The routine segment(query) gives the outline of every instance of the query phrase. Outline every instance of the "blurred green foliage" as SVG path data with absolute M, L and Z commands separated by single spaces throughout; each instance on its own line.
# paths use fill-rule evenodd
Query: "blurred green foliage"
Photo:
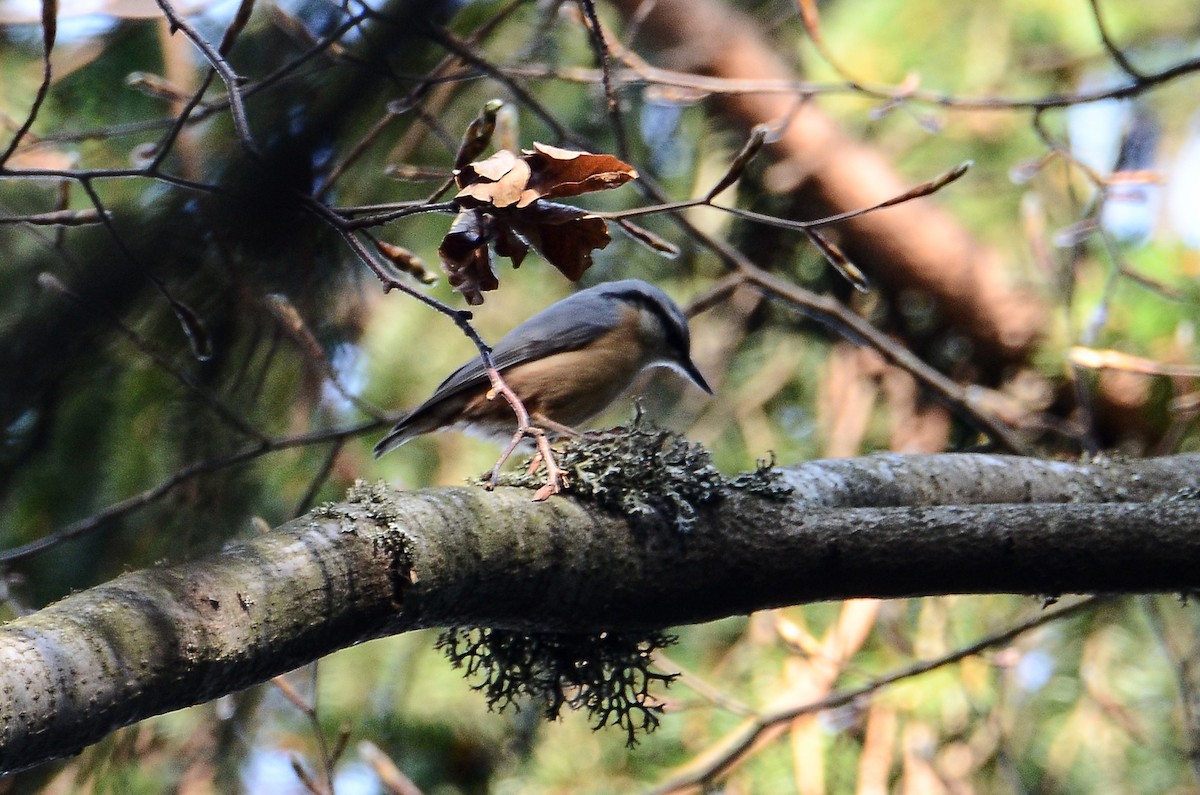
M 250 99 L 251 125 L 270 165 L 266 175 L 247 164 L 223 112 L 187 129 L 165 169 L 220 188 L 234 200 L 140 178 L 94 179 L 126 250 L 100 227 L 69 230 L 0 224 L 0 420 L 0 548 L 34 541 L 159 484 L 179 470 L 250 449 L 259 441 L 229 425 L 113 326 L 114 316 L 268 438 L 365 421 L 365 415 L 331 394 L 326 371 L 263 307 L 266 294 L 284 293 L 328 356 L 343 345 L 342 380 L 361 384 L 364 400 L 389 411 L 416 404 L 475 350 L 449 320 L 396 293 L 386 295 L 332 232 L 281 196 L 324 189 L 323 180 L 445 54 L 419 32 L 426 15 L 441 13 L 463 39 L 502 11 L 502 3 L 398 3 L 387 10 L 398 19 L 342 41 L 349 55 L 320 56 Z M 1166 598 L 1117 600 L 840 708 L 755 750 L 726 782 L 724 792 L 866 792 L 869 765 L 884 765 L 878 784 L 895 792 L 1194 792 L 1195 606 Z M 688 672 L 662 696 L 668 708 L 662 727 L 630 752 L 620 731 L 594 733 L 579 714 L 543 725 L 535 708 L 492 713 L 420 632 L 350 648 L 288 678 L 314 708 L 327 747 L 345 726 L 351 734 L 340 773 L 363 768 L 358 742 L 373 741 L 426 793 L 622 793 L 649 788 L 742 724 L 743 713 L 817 689 L 825 634 L 846 615 L 843 605 L 818 604 L 684 628 L 664 667 Z M 1111 279 L 1115 264 L 1094 239 L 1057 254 L 1057 271 L 1034 259 L 1021 221 L 1024 196 L 1038 196 L 1047 238 L 1085 216 L 1094 192 L 1078 169 L 1057 160 L 1020 185 L 1009 174 L 1045 149 L 1026 110 L 961 110 L 911 103 L 875 116 L 880 101 L 842 90 L 816 100 L 916 183 L 968 158 L 976 169 L 938 199 L 978 236 L 1003 250 L 1016 278 L 1035 284 L 1055 311 L 1030 375 L 1052 395 L 1070 390 L 1062 352 L 1095 326 L 1093 344 L 1168 362 L 1194 362 L 1199 257 L 1160 221 L 1148 243 L 1122 249 L 1125 264 L 1145 280 Z M 330 444 L 288 448 L 189 480 L 157 500 L 8 570 L 6 616 L 164 557 L 185 558 L 251 532 L 254 517 L 274 526 L 319 500 L 338 499 L 358 476 L 414 487 L 462 482 L 492 466 L 494 446 L 452 434 L 423 438 L 375 464 L 369 456 L 379 428 Z M 1112 75 L 1086 4 L 1020 0 L 989 4 L 844 0 L 821 6 L 827 43 L 854 77 L 891 86 L 917 74 L 921 87 L 963 96 L 1031 96 L 1076 90 L 1088 74 Z M 710 403 L 661 374 L 642 389 L 648 414 L 708 445 L 720 470 L 735 473 L 773 449 L 782 465 L 822 455 L 829 441 L 832 340 L 825 331 L 777 306 L 756 306 L 745 319 L 713 311 L 694 321 L 699 361 L 719 366 L 720 397 Z M 21 791 L 130 793 L 244 791 L 303 792 L 287 756 L 320 775 L 322 746 L 306 716 L 269 684 L 121 731 L 76 759 L 24 776 Z M 159 21 L 116 20 L 104 34 L 59 42 L 61 76 L 33 128 L 41 159 L 20 167 L 124 168 L 166 129 L 172 107 L 124 85 L 130 71 L 168 71 L 195 84 L 205 71 L 181 36 L 165 41 Z M 420 87 L 428 118 L 401 109 L 323 197 L 334 207 L 427 199 L 437 183 L 389 180 L 384 169 L 402 163 L 449 171 L 458 137 L 486 100 L 499 96 L 519 106 L 521 142 L 557 140 L 551 124 L 499 80 L 473 74 Z M 961 646 L 1039 612 L 1039 603 L 1005 596 L 887 602 L 825 687 L 846 688 Z M 638 115 L 657 113 L 639 90 L 624 92 L 631 161 L 680 199 L 704 191 L 741 143 L 703 101 L 684 103 L 668 150 L 636 135 Z M 524 3 L 477 47 L 492 64 L 592 67 L 593 51 L 569 4 Z M 256 81 L 301 55 L 339 17 L 334 5 L 262 3 L 229 58 L 237 71 Z M 683 300 L 701 294 L 723 268 L 663 218 L 645 224 L 685 248 L 679 260 L 665 261 L 617 234 L 583 282 L 641 275 Z M 1138 62 L 1157 67 L 1196 52 L 1197 9 L 1187 0 L 1148 4 L 1101 3 L 1108 27 Z M 700 228 L 776 258 L 776 268 L 815 290 L 845 291 L 798 235 L 751 227 L 706 209 L 687 213 Z M 474 312 L 475 327 L 490 341 L 572 288 L 533 256 Z M 519 77 L 520 86 L 596 152 L 617 148 L 597 86 L 564 79 Z M 33 27 L 0 29 L 0 108 L 9 131 L 26 115 L 40 76 Z M 814 50 L 789 3 L 748 3 L 779 50 L 816 83 L 842 82 Z M 1195 79 L 1180 79 L 1143 96 L 1162 122 L 1164 153 L 1181 147 L 1195 106 Z M 433 263 L 447 216 L 412 216 L 376 232 Z M 56 179 L 0 179 L 0 214 L 42 212 L 57 199 Z M 198 363 L 150 274 L 203 318 L 217 356 Z M 1156 382 L 1136 410 L 1158 438 L 1171 420 L 1168 401 L 1188 385 Z M 726 199 L 765 212 L 786 213 L 786 202 L 765 192 L 758 163 Z M 874 402 L 859 445 L 863 452 L 888 448 L 890 416 L 883 400 Z M 609 209 L 643 200 L 630 188 L 579 203 Z M 68 283 L 80 301 L 36 287 L 43 270 Z M 1046 129 L 1065 140 L 1065 110 L 1044 114 Z M 348 777 L 336 779 L 338 793 L 382 792 Z M 1200 449 L 1195 429 L 1185 425 L 1177 449 Z M 596 426 L 625 422 L 631 407 L 619 405 Z M 443 282 L 430 293 L 454 307 L 462 304 Z M 64 206 L 91 206 L 74 184 Z M 614 14 L 600 5 L 608 29 L 622 30 Z M 219 4 L 205 34 L 219 37 Z

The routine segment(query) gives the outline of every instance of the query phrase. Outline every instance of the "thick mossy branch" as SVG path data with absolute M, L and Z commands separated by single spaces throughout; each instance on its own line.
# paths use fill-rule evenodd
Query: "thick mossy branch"
M 652 732 L 658 725 L 661 708 L 649 691 L 653 682 L 670 683 L 676 675 L 651 671 L 652 653 L 675 642 L 676 637 L 663 633 L 528 634 L 493 628 L 451 628 L 441 634 L 437 644 L 457 667 L 464 667 L 467 678 L 481 680 L 474 687 L 485 694 L 490 708 L 502 709 L 527 699 L 541 705 L 548 720 L 556 719 L 564 706 L 587 711 L 597 730 L 609 725 L 624 728 L 629 746 L 636 744 L 638 732 Z
M 730 489 L 744 489 L 759 495 L 780 498 L 788 496 L 792 491 L 772 468 L 774 461 L 761 461 L 755 472 L 727 479 L 711 464 L 711 455 L 703 446 L 656 426 L 639 411 L 630 426 L 590 432 L 567 440 L 557 454 L 558 465 L 567 473 L 568 481 L 565 492 L 594 502 L 607 510 L 628 518 L 634 528 L 665 524 L 685 533 L 693 529 L 701 506 L 714 504 L 724 498 Z M 540 480 L 528 472 L 501 476 L 501 484 L 529 488 L 540 486 Z
M 715 489 L 711 470 L 703 469 L 699 519 L 683 534 L 673 519 L 632 532 L 627 517 L 571 497 L 533 504 L 524 490 L 440 489 L 408 494 L 358 483 L 345 503 L 327 506 L 208 558 L 134 572 L 0 625 L 0 774 L 75 752 L 119 726 L 236 691 L 364 640 L 427 627 L 506 626 L 509 635 L 462 632 L 449 641 L 452 656 L 485 680 L 498 705 L 539 692 L 549 708 L 592 704 L 595 722 L 636 731 L 653 723 L 647 655 L 663 642 L 661 628 L 814 601 L 987 593 L 1196 593 L 1200 588 L 1200 453 L 1128 462 L 1069 463 L 989 455 L 948 454 L 929 456 L 886 455 L 806 464 Z M 668 437 L 635 429 L 628 435 L 657 445 L 632 461 L 680 461 Z M 629 479 L 618 461 L 600 462 L 611 476 Z M 784 483 L 794 491 L 785 499 L 765 498 L 754 491 L 781 495 Z M 526 636 L 547 631 L 577 634 L 574 638 Z M 691 460 L 708 464 L 697 448 L 688 448 Z M 599 682 L 590 692 L 580 682 Z

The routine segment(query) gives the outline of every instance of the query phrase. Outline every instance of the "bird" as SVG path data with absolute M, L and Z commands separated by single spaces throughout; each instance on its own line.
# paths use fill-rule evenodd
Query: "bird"
M 558 301 L 514 328 L 492 348 L 492 358 L 506 385 L 519 397 L 533 421 L 551 430 L 568 432 L 602 411 L 628 390 L 642 370 L 660 365 L 673 369 L 710 396 L 714 393 L 691 358 L 688 322 L 680 307 L 661 289 L 638 278 L 601 283 Z M 376 459 L 421 435 L 442 430 L 457 429 L 496 439 L 511 437 L 517 425 L 513 410 L 505 400 L 495 400 L 491 382 L 482 359 L 478 356 L 451 373 L 425 402 L 399 419 L 389 433 L 373 447 Z

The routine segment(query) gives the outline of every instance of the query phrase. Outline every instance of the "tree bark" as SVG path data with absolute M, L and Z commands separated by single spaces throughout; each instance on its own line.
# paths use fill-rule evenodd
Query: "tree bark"
M 1190 592 L 1200 587 L 1200 454 L 1139 461 L 1071 464 L 987 455 L 886 456 L 813 463 L 777 472 L 792 491 L 785 499 L 734 487 L 700 511 L 695 530 L 682 534 L 671 521 L 631 526 L 625 517 L 565 496 L 534 505 L 525 490 L 456 488 L 404 493 L 358 485 L 345 503 L 330 505 L 211 558 L 132 573 L 0 626 L 0 771 L 13 771 L 77 751 L 120 726 L 235 691 L 357 642 L 422 627 L 480 625 L 559 633 L 660 628 L 789 604 L 830 599 L 1000 592 L 1047 595 L 1069 592 Z
M 943 322 L 974 345 L 972 360 L 990 376 L 1005 365 L 1024 360 L 1045 323 L 1046 308 L 1039 296 L 1008 281 L 1001 253 L 978 242 L 951 216 L 930 199 L 912 201 L 837 225 L 842 247 L 892 297 L 909 290 L 932 298 Z M 713 95 L 714 106 L 737 126 L 747 130 L 758 123 L 788 122 L 779 141 L 768 148 L 775 161 L 770 188 L 780 193 L 795 192 L 798 199 L 797 217 L 808 220 L 862 208 L 903 193 L 910 188 L 878 152 L 853 139 L 815 104 L 795 94 L 747 92 Z M 640 18 L 640 35 L 654 44 L 672 66 L 695 73 L 734 80 L 794 80 L 798 77 L 764 37 L 760 24 L 722 0 L 613 0 L 613 5 L 628 18 Z

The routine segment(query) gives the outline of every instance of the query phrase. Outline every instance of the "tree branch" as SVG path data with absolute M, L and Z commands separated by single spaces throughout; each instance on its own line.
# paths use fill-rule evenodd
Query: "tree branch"
M 672 523 L 631 528 L 626 518 L 567 497 L 533 505 L 524 490 L 457 488 L 404 493 L 359 484 L 342 504 L 325 506 L 268 534 L 204 560 L 130 573 L 0 627 L 0 773 L 75 752 L 124 724 L 230 693 L 356 642 L 423 627 L 483 625 L 534 631 L 572 632 L 636 630 L 696 622 L 782 605 L 861 596 L 892 597 L 956 593 L 1187 592 L 1200 588 L 1200 455 L 1117 463 L 1071 464 L 985 455 L 885 456 L 814 463 L 778 471 L 793 493 L 784 499 L 735 488 L 699 511 L 694 531 L 681 534 Z

